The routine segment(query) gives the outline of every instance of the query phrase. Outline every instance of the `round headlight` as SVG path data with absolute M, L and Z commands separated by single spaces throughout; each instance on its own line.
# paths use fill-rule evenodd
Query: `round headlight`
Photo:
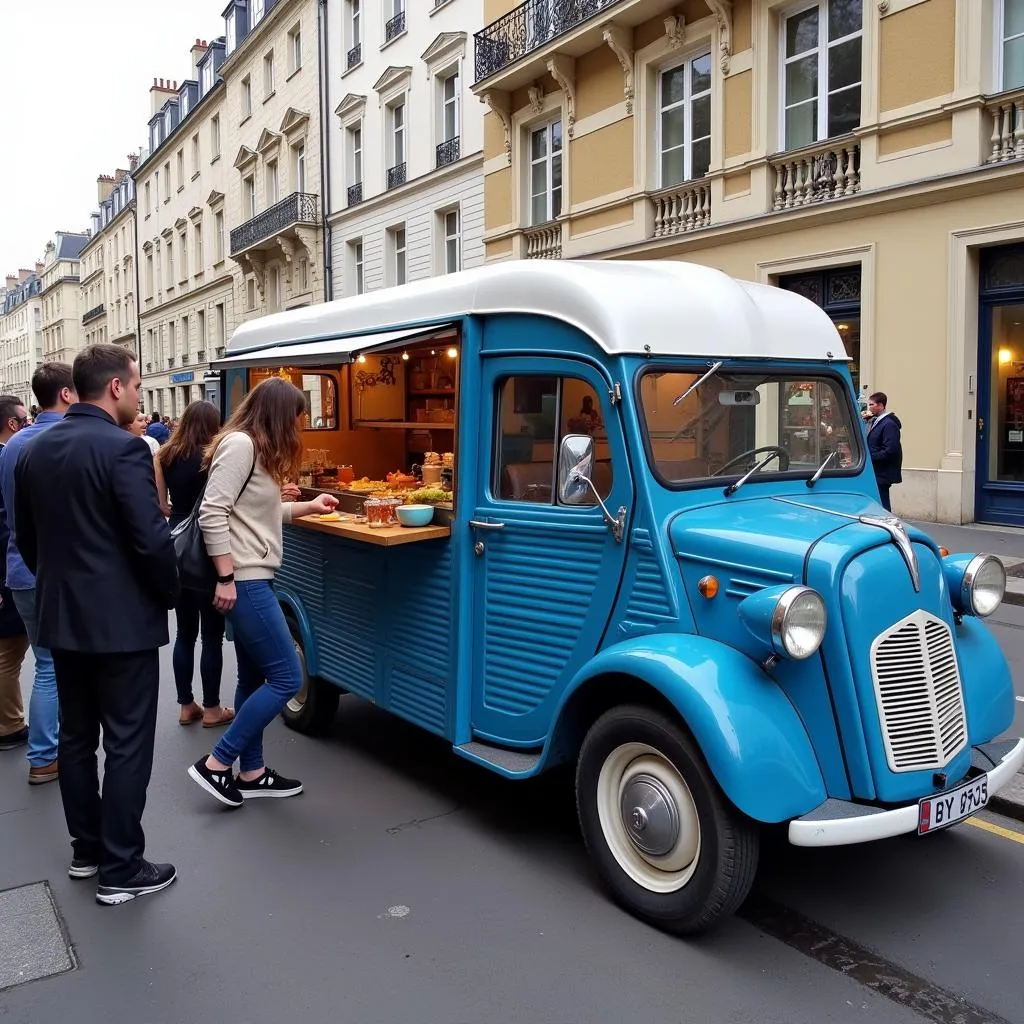
M 815 654 L 823 639 L 827 620 L 825 605 L 822 598 L 816 591 L 805 587 L 793 587 L 781 594 L 772 618 L 772 639 L 777 652 L 794 659 L 803 659 Z
M 963 577 L 961 587 L 961 596 L 962 606 L 976 616 L 985 617 L 993 613 L 1000 605 L 1004 597 L 1006 585 L 1006 573 L 1001 561 L 990 555 L 979 555 L 969 563 Z

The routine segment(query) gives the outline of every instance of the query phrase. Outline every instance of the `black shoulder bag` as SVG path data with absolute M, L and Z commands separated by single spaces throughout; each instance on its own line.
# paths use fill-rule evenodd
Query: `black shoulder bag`
M 180 584 L 182 588 L 212 594 L 216 586 L 216 573 L 212 559 L 208 553 L 199 523 L 199 515 L 206 488 L 205 483 L 188 517 L 170 532 L 176 556 Z M 236 504 L 245 491 L 255 471 L 256 459 L 255 454 L 252 467 L 236 499 Z

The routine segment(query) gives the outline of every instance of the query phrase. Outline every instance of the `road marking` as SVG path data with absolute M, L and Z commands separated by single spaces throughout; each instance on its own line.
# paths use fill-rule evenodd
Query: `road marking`
M 973 817 L 966 820 L 967 824 L 1018 843 L 1024 845 L 1024 834 L 1019 833 L 979 818 Z

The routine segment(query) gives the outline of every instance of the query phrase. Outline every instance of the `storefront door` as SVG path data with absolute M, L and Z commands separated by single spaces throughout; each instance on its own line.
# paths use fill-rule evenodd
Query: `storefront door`
M 1024 246 L 988 249 L 982 253 L 978 363 L 978 399 L 976 425 L 977 451 L 975 519 L 980 522 L 1024 526 Z

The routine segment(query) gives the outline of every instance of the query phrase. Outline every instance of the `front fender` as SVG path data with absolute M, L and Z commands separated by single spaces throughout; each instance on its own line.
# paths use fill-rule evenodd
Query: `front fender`
M 777 684 L 752 661 L 734 649 L 703 636 L 656 634 L 624 641 L 602 651 L 573 679 L 562 704 L 590 680 L 611 675 L 635 678 L 651 686 L 672 703 L 692 733 L 723 792 L 741 812 L 760 822 L 775 823 L 801 816 L 827 799 L 822 775 L 807 732 L 794 707 Z
M 984 622 L 966 615 L 956 629 L 957 642 L 970 744 L 975 745 L 989 742 L 999 736 L 1012 725 L 1014 714 L 1014 693 L 1011 671 L 997 640 Z

